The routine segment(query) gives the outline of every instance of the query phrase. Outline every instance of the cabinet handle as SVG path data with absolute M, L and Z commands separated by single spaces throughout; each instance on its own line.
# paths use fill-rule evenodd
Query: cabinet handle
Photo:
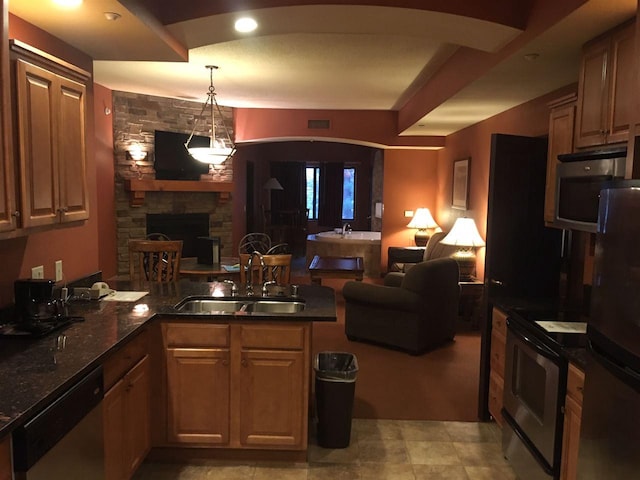
M 246 359 L 242 359 L 241 361 L 241 365 L 244 367 L 247 367 L 248 364 Z
M 17 211 L 17 210 L 13 212 L 12 213 L 11 215 L 16 218 L 19 218 L 20 216 L 20 211 Z
M 228 366 L 229 364 L 229 360 L 225 359 L 222 361 L 222 365 L 224 366 Z

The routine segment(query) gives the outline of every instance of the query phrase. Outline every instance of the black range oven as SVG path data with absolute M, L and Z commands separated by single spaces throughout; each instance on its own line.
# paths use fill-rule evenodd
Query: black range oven
M 563 411 L 566 388 L 568 362 L 561 349 L 568 346 L 575 347 L 584 345 L 587 340 L 583 330 L 587 326 L 579 319 L 555 312 L 517 311 L 510 314 L 507 320 L 507 334 L 503 407 L 502 414 L 505 421 L 502 443 L 504 454 L 521 480 L 541 480 L 558 479 L 560 472 L 563 425 Z

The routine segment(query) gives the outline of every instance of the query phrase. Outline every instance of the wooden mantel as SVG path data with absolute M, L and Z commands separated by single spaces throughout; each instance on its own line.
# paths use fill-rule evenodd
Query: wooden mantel
M 130 192 L 130 205 L 133 207 L 141 206 L 144 202 L 146 192 L 152 191 L 177 192 L 217 192 L 219 195 L 219 200 L 226 203 L 230 198 L 230 194 L 233 189 L 233 182 L 227 182 L 198 181 L 170 180 L 135 179 L 125 179 L 124 187 L 126 191 Z

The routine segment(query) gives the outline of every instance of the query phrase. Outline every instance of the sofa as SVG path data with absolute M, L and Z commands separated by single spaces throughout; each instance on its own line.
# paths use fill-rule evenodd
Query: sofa
M 460 294 L 458 265 L 456 261 L 447 257 L 419 262 L 404 273 L 390 273 L 385 276 L 383 285 L 379 285 L 353 281 L 346 282 L 343 288 L 343 294 L 345 301 L 345 332 L 349 340 L 370 342 L 403 350 L 413 355 L 419 355 L 454 339 Z

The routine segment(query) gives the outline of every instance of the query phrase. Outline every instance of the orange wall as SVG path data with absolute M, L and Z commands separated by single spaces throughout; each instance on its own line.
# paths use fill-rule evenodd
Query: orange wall
M 571 85 L 517 107 L 446 137 L 446 147 L 439 152 L 437 176 L 438 180 L 437 206 L 434 215 L 435 219 L 444 230 L 449 230 L 458 216 L 474 217 L 481 236 L 486 239 L 486 231 L 491 134 L 498 133 L 528 136 L 544 136 L 548 135 L 549 117 L 548 102 L 577 90 L 577 85 Z M 470 175 L 469 211 L 451 209 L 451 192 L 453 161 L 461 158 L 471 158 Z M 480 249 L 478 253 L 477 274 L 478 278 L 484 278 L 484 249 Z
M 390 150 L 384 151 L 384 176 L 383 187 L 384 211 L 382 221 L 381 263 L 382 271 L 386 271 L 387 261 L 387 251 L 389 246 L 415 246 L 414 238 L 415 230 L 405 227 L 411 219 L 404 217 L 404 210 L 414 210 L 420 207 L 427 207 L 434 213 L 437 203 L 438 180 L 437 176 L 438 162 L 438 152 L 422 150 Z
M 316 110 L 258 109 L 236 108 L 234 112 L 234 133 L 236 143 L 243 143 L 279 139 L 319 138 L 339 140 L 347 140 L 351 143 L 358 143 L 370 146 L 392 146 L 441 147 L 445 144 L 443 137 L 433 137 L 397 136 L 397 112 L 389 111 Z M 308 120 L 329 120 L 331 126 L 327 129 L 308 129 Z
M 0 241 L 0 308 L 13 303 L 13 281 L 18 278 L 30 277 L 32 266 L 44 265 L 45 277 L 54 278 L 54 262 L 61 259 L 66 280 L 72 280 L 95 272 L 99 269 L 98 250 L 98 218 L 96 214 L 98 202 L 96 187 L 95 142 L 93 108 L 93 89 L 90 84 L 87 91 L 87 170 L 89 193 L 90 219 L 80 226 L 47 229 L 18 238 Z M 15 17 L 10 18 L 9 37 L 18 39 L 44 51 L 50 52 L 67 61 L 83 59 L 77 63 L 83 68 L 91 70 L 92 60 L 80 52 L 24 22 L 19 22 L 19 28 L 15 28 Z M 113 189 L 113 178 L 104 179 Z

